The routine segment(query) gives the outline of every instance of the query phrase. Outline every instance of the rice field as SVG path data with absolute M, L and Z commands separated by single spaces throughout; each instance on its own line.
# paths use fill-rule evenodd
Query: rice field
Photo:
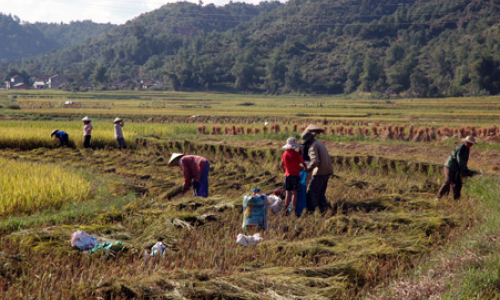
M 458 285 L 466 295 L 473 295 L 452 276 L 445 276 L 439 289 L 405 289 L 405 283 L 430 262 L 450 251 L 461 264 L 447 265 L 448 275 L 463 269 L 482 266 L 482 255 L 493 255 L 498 249 L 490 231 L 482 231 L 485 211 L 491 214 L 497 210 L 489 209 L 496 194 L 487 187 L 498 185 L 500 157 L 493 138 L 498 130 L 497 97 L 479 98 L 473 108 L 470 99 L 352 99 L 329 97 L 276 97 L 175 93 L 126 93 L 115 92 L 74 94 L 61 92 L 44 91 L 17 94 L 18 110 L 0 109 L 0 166 L 3 170 L 0 182 L 0 298 L 83 299 L 397 299 L 409 294 L 408 299 L 439 298 Z M 262 232 L 264 241 L 253 248 L 235 244 L 235 235 L 241 232 L 243 196 L 257 186 L 267 194 L 283 186 L 283 175 L 279 165 L 283 145 L 288 136 L 299 137 L 302 130 L 311 122 L 328 128 L 319 138 L 329 150 L 335 173 L 330 179 L 326 194 L 330 207 L 325 214 L 305 214 L 300 217 L 269 214 L 269 230 Z M 433 199 L 442 181 L 442 164 L 462 135 L 473 131 L 481 142 L 471 150 L 470 166 L 483 172 L 477 177 L 465 180 L 462 201 Z M 210 161 L 210 197 L 203 199 L 179 193 L 183 180 L 180 169 L 166 165 L 173 152 L 201 155 Z M 71 248 L 70 237 L 75 230 L 83 230 L 106 242 L 121 241 L 122 246 L 92 254 Z M 129 149 L 116 150 L 112 120 L 117 116 L 125 118 L 124 133 Z M 92 149 L 83 149 L 81 118 L 87 114 L 93 119 Z M 59 149 L 49 135 L 54 128 L 69 132 L 72 147 Z M 153 259 L 144 256 L 158 240 L 168 246 L 167 255 Z M 484 294 L 493 299 L 500 295 L 495 275 L 490 271 Z M 473 230 L 479 231 L 464 243 L 464 254 L 452 251 Z M 434 129 L 435 138 L 422 140 L 409 139 L 410 134 L 430 137 Z M 471 240 L 489 247 L 468 247 Z M 62 104 L 70 99 L 77 103 L 70 108 Z
M 78 172 L 68 169 L 61 165 L 49 165 L 25 161 L 19 161 L 0 157 L 0 169 L 5 170 L 0 177 L 0 186 L 2 187 L 0 195 L 0 216 L 5 217 L 16 215 L 28 215 L 47 208 L 58 210 L 64 203 L 76 203 L 84 201 L 91 197 L 91 181 L 85 178 Z

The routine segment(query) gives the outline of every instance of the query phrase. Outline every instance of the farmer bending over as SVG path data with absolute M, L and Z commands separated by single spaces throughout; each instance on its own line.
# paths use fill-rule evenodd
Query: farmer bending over
M 183 193 L 187 191 L 192 183 L 193 187 L 193 192 L 194 196 L 208 197 L 208 187 L 209 163 L 206 159 L 200 156 L 189 155 L 185 155 L 181 153 L 173 153 L 169 162 L 169 166 L 173 166 L 177 165 L 182 169 L 184 178 Z
M 437 198 L 440 199 L 443 195 L 448 194 L 450 190 L 450 186 L 453 193 L 454 200 L 459 200 L 461 195 L 462 181 L 462 176 L 471 176 L 472 172 L 468 169 L 467 164 L 468 162 L 470 149 L 476 142 L 475 138 L 471 136 L 467 136 L 466 138 L 461 141 L 464 143 L 456 147 L 448 158 L 444 165 L 444 169 L 443 169 L 445 181 L 439 190 L 437 194 Z
M 66 146 L 69 147 L 69 135 L 65 132 L 61 130 L 56 129 L 52 131 L 51 136 L 52 137 L 56 137 L 60 142 L 60 147 Z

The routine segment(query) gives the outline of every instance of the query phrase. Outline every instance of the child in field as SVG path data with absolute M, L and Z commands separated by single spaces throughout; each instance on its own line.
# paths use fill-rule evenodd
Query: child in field
M 56 129 L 52 131 L 51 136 L 52 137 L 54 137 L 55 136 L 58 140 L 59 138 L 60 146 L 62 149 L 64 145 L 65 146 L 69 147 L 69 135 L 65 132 L 61 130 L 57 129 Z
M 255 228 L 260 229 L 267 230 L 268 212 L 268 200 L 266 195 L 262 194 L 260 188 L 254 188 L 251 195 L 244 195 L 243 202 L 243 221 L 242 228 L 246 235 L 248 228 Z
M 82 119 L 82 120 L 84 124 L 83 132 L 84 140 L 84 148 L 88 148 L 92 145 L 90 143 L 91 137 L 91 132 L 93 128 L 93 126 L 89 123 L 91 123 L 91 119 L 87 116 Z
M 300 175 L 300 167 L 301 165 L 306 169 L 305 163 L 300 153 L 295 150 L 298 146 L 295 138 L 291 137 L 287 139 L 287 144 L 283 148 L 286 150 L 281 159 L 281 167 L 285 173 L 285 188 L 286 192 L 285 197 L 285 215 L 289 214 L 288 208 L 290 204 L 290 199 L 292 204 L 292 210 L 295 210 L 297 203 L 297 198 L 298 192 L 301 188 Z
M 116 141 L 117 139 L 118 148 L 121 149 L 121 148 L 126 149 L 126 145 L 123 134 L 122 129 L 123 126 L 124 128 L 124 123 L 123 119 L 119 118 L 116 118 L 114 121 L 114 130 Z

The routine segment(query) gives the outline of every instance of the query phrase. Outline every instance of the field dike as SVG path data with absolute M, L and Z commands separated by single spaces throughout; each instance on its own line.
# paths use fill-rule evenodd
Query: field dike
M 38 297 L 44 298 L 48 295 L 56 299 L 84 298 L 127 299 L 356 299 L 371 288 L 402 274 L 437 247 L 448 243 L 450 238 L 470 223 L 470 207 L 465 200 L 459 207 L 452 201 L 435 202 L 433 198 L 439 184 L 440 166 L 373 156 L 333 156 L 335 175 L 330 179 L 327 196 L 331 208 L 323 215 L 317 214 L 285 217 L 281 214 L 269 216 L 269 230 L 263 233 L 264 241 L 256 246 L 247 248 L 235 243 L 235 235 L 241 232 L 242 210 L 241 197 L 257 186 L 267 193 L 282 185 L 283 175 L 278 167 L 281 150 L 217 144 L 141 139 L 136 142 L 146 147 L 124 151 L 65 149 L 37 149 L 29 151 L 1 150 L 0 156 L 10 159 L 62 165 L 69 169 L 83 169 L 94 179 L 93 199 L 56 208 L 47 208 L 30 215 L 14 215 L 0 220 L 0 292 L 7 298 Z M 211 162 L 210 179 L 210 197 L 205 199 L 180 195 L 181 176 L 179 168 L 168 168 L 167 163 L 172 151 L 205 156 Z M 82 229 L 106 241 L 123 241 L 123 247 L 90 255 L 71 248 L 69 239 L 72 232 Z M 154 260 L 144 260 L 143 251 L 151 248 L 160 239 L 168 246 L 167 254 Z

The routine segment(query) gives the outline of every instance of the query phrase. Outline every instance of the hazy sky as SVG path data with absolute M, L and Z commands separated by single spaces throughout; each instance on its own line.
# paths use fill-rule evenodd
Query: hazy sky
M 33 23 L 37 21 L 44 22 L 61 22 L 68 23 L 72 21 L 91 20 L 98 23 L 105 23 L 122 24 L 131 19 L 143 13 L 151 11 L 158 8 L 167 3 L 178 2 L 174 0 L 79 0 L 0 0 L 0 12 L 4 14 L 10 14 L 18 16 L 23 21 Z M 227 4 L 230 0 L 204 0 L 203 4 L 213 3 L 216 5 L 222 5 Z M 265 0 L 233 0 L 233 2 L 243 2 L 255 4 Z M 188 2 L 198 3 L 198 0 L 189 0 Z

